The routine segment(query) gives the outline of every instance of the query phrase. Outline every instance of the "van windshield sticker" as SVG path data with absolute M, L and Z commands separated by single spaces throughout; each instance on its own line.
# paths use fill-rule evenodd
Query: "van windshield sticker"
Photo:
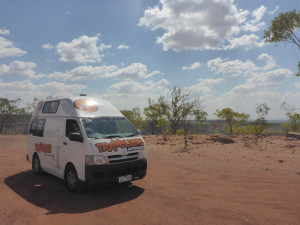
M 88 99 L 79 99 L 74 102 L 74 107 L 78 109 L 79 110 L 87 112 L 93 112 L 97 111 L 99 107 L 98 106 L 96 102 Z
M 107 152 L 105 151 L 112 152 L 114 149 L 114 151 L 118 151 L 119 148 L 124 149 L 122 148 L 127 148 L 128 151 L 136 150 L 141 149 L 141 146 L 144 146 L 144 143 L 143 139 L 139 138 L 135 138 L 137 139 L 133 139 L 119 140 L 120 139 L 113 140 L 112 139 L 110 143 L 103 142 L 105 143 L 101 143 L 95 144 L 101 154 L 101 152 Z

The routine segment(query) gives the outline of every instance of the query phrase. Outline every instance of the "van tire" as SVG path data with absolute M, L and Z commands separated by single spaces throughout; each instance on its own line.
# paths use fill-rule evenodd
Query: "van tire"
M 75 167 L 73 165 L 69 165 L 66 167 L 65 174 L 65 181 L 67 186 L 70 191 L 75 192 L 81 192 L 83 190 L 83 186 L 78 177 Z
M 41 175 L 43 171 L 42 170 L 39 158 L 40 157 L 36 154 L 33 155 L 32 166 L 33 172 L 37 175 Z

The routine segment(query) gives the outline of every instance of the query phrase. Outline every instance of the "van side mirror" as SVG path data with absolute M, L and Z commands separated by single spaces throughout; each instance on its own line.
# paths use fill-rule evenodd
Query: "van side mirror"
M 137 130 L 138 134 L 141 135 L 142 134 L 141 130 Z
M 83 138 L 81 134 L 77 133 L 70 133 L 69 136 L 69 140 L 72 141 L 79 142 L 83 143 Z

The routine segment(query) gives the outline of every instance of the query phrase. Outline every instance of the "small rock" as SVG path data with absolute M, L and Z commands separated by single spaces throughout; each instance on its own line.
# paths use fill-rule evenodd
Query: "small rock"
M 284 161 L 283 160 L 279 160 L 279 163 L 283 163 Z

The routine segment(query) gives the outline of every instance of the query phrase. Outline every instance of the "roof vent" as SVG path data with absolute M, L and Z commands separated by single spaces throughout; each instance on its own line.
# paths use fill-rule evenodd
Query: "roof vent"
M 82 93 L 82 94 L 79 95 L 81 96 L 87 96 L 87 95 Z

